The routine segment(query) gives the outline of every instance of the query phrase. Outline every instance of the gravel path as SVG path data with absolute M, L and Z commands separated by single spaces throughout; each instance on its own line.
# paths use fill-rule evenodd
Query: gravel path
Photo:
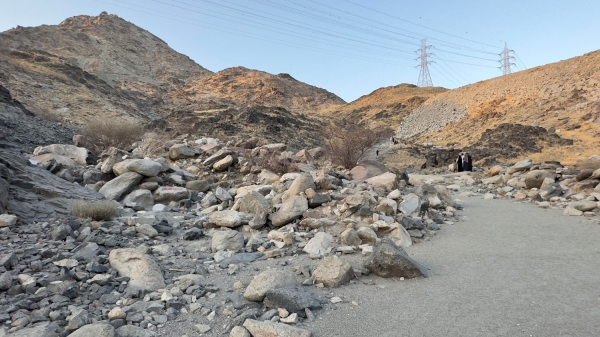
M 582 217 L 563 217 L 560 211 L 539 209 L 529 204 L 518 204 L 501 200 L 483 200 L 479 197 L 465 199 L 465 215 L 469 220 L 445 227 L 433 240 L 408 248 L 408 253 L 430 269 L 430 278 L 400 281 L 375 279 L 376 285 L 364 284 L 364 279 L 331 292 L 345 300 L 336 309 L 318 312 L 318 319 L 307 327 L 319 337 L 350 336 L 394 337 L 399 336 L 594 336 L 600 332 L 600 226 L 582 222 Z

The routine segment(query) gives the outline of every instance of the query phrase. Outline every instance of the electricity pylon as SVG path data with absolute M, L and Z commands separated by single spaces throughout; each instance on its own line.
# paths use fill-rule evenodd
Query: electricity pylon
M 420 54 L 420 56 L 414 60 L 420 60 L 420 65 L 416 66 L 420 68 L 420 72 L 418 81 L 417 86 L 422 87 L 432 87 L 433 85 L 432 81 L 428 67 L 429 64 L 433 63 L 433 61 L 428 61 L 428 57 L 433 56 L 433 53 L 428 53 L 427 50 L 434 47 L 426 44 L 426 38 L 421 41 L 421 48 L 415 52 Z
M 515 59 L 515 57 L 510 55 L 512 54 L 510 53 L 514 53 L 514 50 L 509 50 L 505 41 L 505 46 L 503 51 L 499 54 L 501 57 L 501 61 L 500 59 L 501 66 L 499 67 L 502 71 L 504 76 L 505 75 L 509 74 L 513 71 L 511 71 L 511 66 L 516 66 L 516 64 L 510 61 Z

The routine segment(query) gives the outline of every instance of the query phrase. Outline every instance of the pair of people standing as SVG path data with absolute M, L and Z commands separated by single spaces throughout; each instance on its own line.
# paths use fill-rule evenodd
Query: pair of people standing
M 471 155 L 467 152 L 462 153 L 462 151 L 454 163 L 454 172 L 472 171 L 472 159 Z

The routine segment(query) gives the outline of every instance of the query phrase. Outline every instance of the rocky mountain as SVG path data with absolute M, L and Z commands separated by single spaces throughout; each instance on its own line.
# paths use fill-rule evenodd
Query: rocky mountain
M 330 92 L 298 81 L 288 74 L 280 74 L 274 75 L 261 71 L 248 69 L 243 67 L 235 67 L 220 71 L 208 76 L 200 76 L 193 79 L 187 84 L 174 91 L 171 96 L 176 103 L 190 103 L 197 108 L 207 107 L 207 109 L 224 106 L 229 107 L 236 106 L 240 107 L 251 106 L 281 107 L 291 111 L 314 112 L 333 106 L 339 106 L 345 103 L 342 99 Z
M 58 25 L 48 25 L 27 28 L 19 27 L 0 33 L 0 83 L 11 91 L 12 95 L 38 116 L 77 125 L 98 116 L 135 118 L 157 122 L 153 125 L 178 125 L 182 119 L 201 117 L 215 109 L 235 109 L 242 113 L 255 106 L 290 111 L 294 120 L 298 113 L 311 113 L 345 103 L 342 99 L 327 91 L 298 81 L 286 74 L 273 75 L 240 67 L 227 69 L 214 74 L 171 48 L 163 41 L 149 32 L 115 15 L 104 13 L 97 16 L 79 16 L 67 19 Z
M 551 134 L 555 133 L 563 139 L 571 139 L 573 142 L 555 141 L 548 142 L 533 159 L 538 160 L 559 160 L 563 163 L 575 163 L 579 159 L 596 153 L 599 145 L 600 124 L 600 50 L 582 56 L 563 61 L 476 83 L 440 94 L 431 98 L 409 115 L 397 131 L 401 137 L 414 137 L 419 142 L 455 147 L 464 147 L 478 143 L 502 147 L 508 142 L 516 143 L 524 136 L 522 128 L 509 127 L 505 124 L 518 124 L 534 128 L 541 127 Z M 489 142 L 483 138 L 501 140 Z M 494 137 L 482 136 L 496 133 Z M 521 130 L 516 133 L 509 130 Z
M 400 84 L 395 86 L 380 88 L 367 95 L 365 95 L 352 102 L 342 106 L 336 106 L 327 110 L 327 113 L 332 116 L 342 116 L 348 118 L 357 119 L 363 122 L 373 123 L 380 126 L 391 127 L 397 127 L 404 118 L 412 111 L 420 106 L 428 99 L 440 93 L 447 91 L 447 89 L 439 87 L 425 88 L 421 88 L 411 84 Z

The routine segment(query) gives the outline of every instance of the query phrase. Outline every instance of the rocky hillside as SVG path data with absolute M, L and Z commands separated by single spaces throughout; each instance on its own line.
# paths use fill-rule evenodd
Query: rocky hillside
M 269 107 L 279 107 L 294 111 L 311 112 L 318 111 L 331 106 L 339 106 L 345 103 L 342 99 L 330 92 L 298 81 L 288 74 L 280 74 L 274 75 L 261 71 L 248 69 L 243 67 L 227 68 L 209 76 L 201 76 L 194 78 L 171 95 L 175 102 L 191 104 L 197 108 L 205 107 L 209 109 L 220 106 L 236 106 L 240 107 L 257 105 Z
M 564 163 L 575 163 L 580 158 L 596 153 L 600 142 L 597 137 L 600 133 L 600 67 L 600 52 L 596 51 L 582 56 L 477 83 L 440 94 L 430 99 L 408 116 L 397 132 L 400 136 L 407 137 L 419 135 L 415 140 L 447 146 L 465 147 L 476 143 L 486 131 L 496 129 L 502 124 L 520 124 L 528 126 L 539 126 L 566 139 L 573 139 L 573 145 L 545 146 L 534 159 L 547 160 L 560 160 Z
M 378 125 L 389 127 L 390 126 L 397 127 L 406 116 L 421 105 L 430 98 L 448 90 L 440 87 L 426 88 L 421 88 L 411 84 L 400 84 L 395 86 L 382 88 L 378 89 L 367 95 L 365 95 L 352 102 L 342 106 L 338 106 L 328 109 L 328 113 L 333 116 L 337 116 L 341 115 L 348 118 L 357 119 Z
M 0 155 L 5 151 L 17 154 L 21 152 L 26 153 L 32 152 L 36 146 L 43 145 L 49 145 L 55 143 L 69 143 L 76 131 L 65 127 L 55 122 L 43 120 L 37 117 L 19 102 L 12 97 L 11 93 L 7 89 L 0 85 Z
M 79 16 L 67 19 L 60 24 L 26 28 L 18 27 L 0 34 L 0 84 L 10 90 L 12 95 L 36 115 L 48 119 L 79 125 L 94 117 L 131 117 L 154 122 L 154 125 L 177 126 L 184 120 L 191 118 L 201 123 L 214 117 L 214 113 L 234 109 L 242 114 L 254 107 L 265 107 L 275 111 L 283 109 L 290 114 L 292 126 L 301 123 L 303 118 L 302 113 L 312 113 L 345 103 L 342 99 L 327 91 L 298 81 L 286 74 L 274 75 L 241 67 L 227 69 L 214 74 L 171 48 L 163 41 L 149 32 L 121 18 L 104 12 L 98 16 Z M 241 131 L 255 132 L 253 128 L 245 130 L 242 122 Z

